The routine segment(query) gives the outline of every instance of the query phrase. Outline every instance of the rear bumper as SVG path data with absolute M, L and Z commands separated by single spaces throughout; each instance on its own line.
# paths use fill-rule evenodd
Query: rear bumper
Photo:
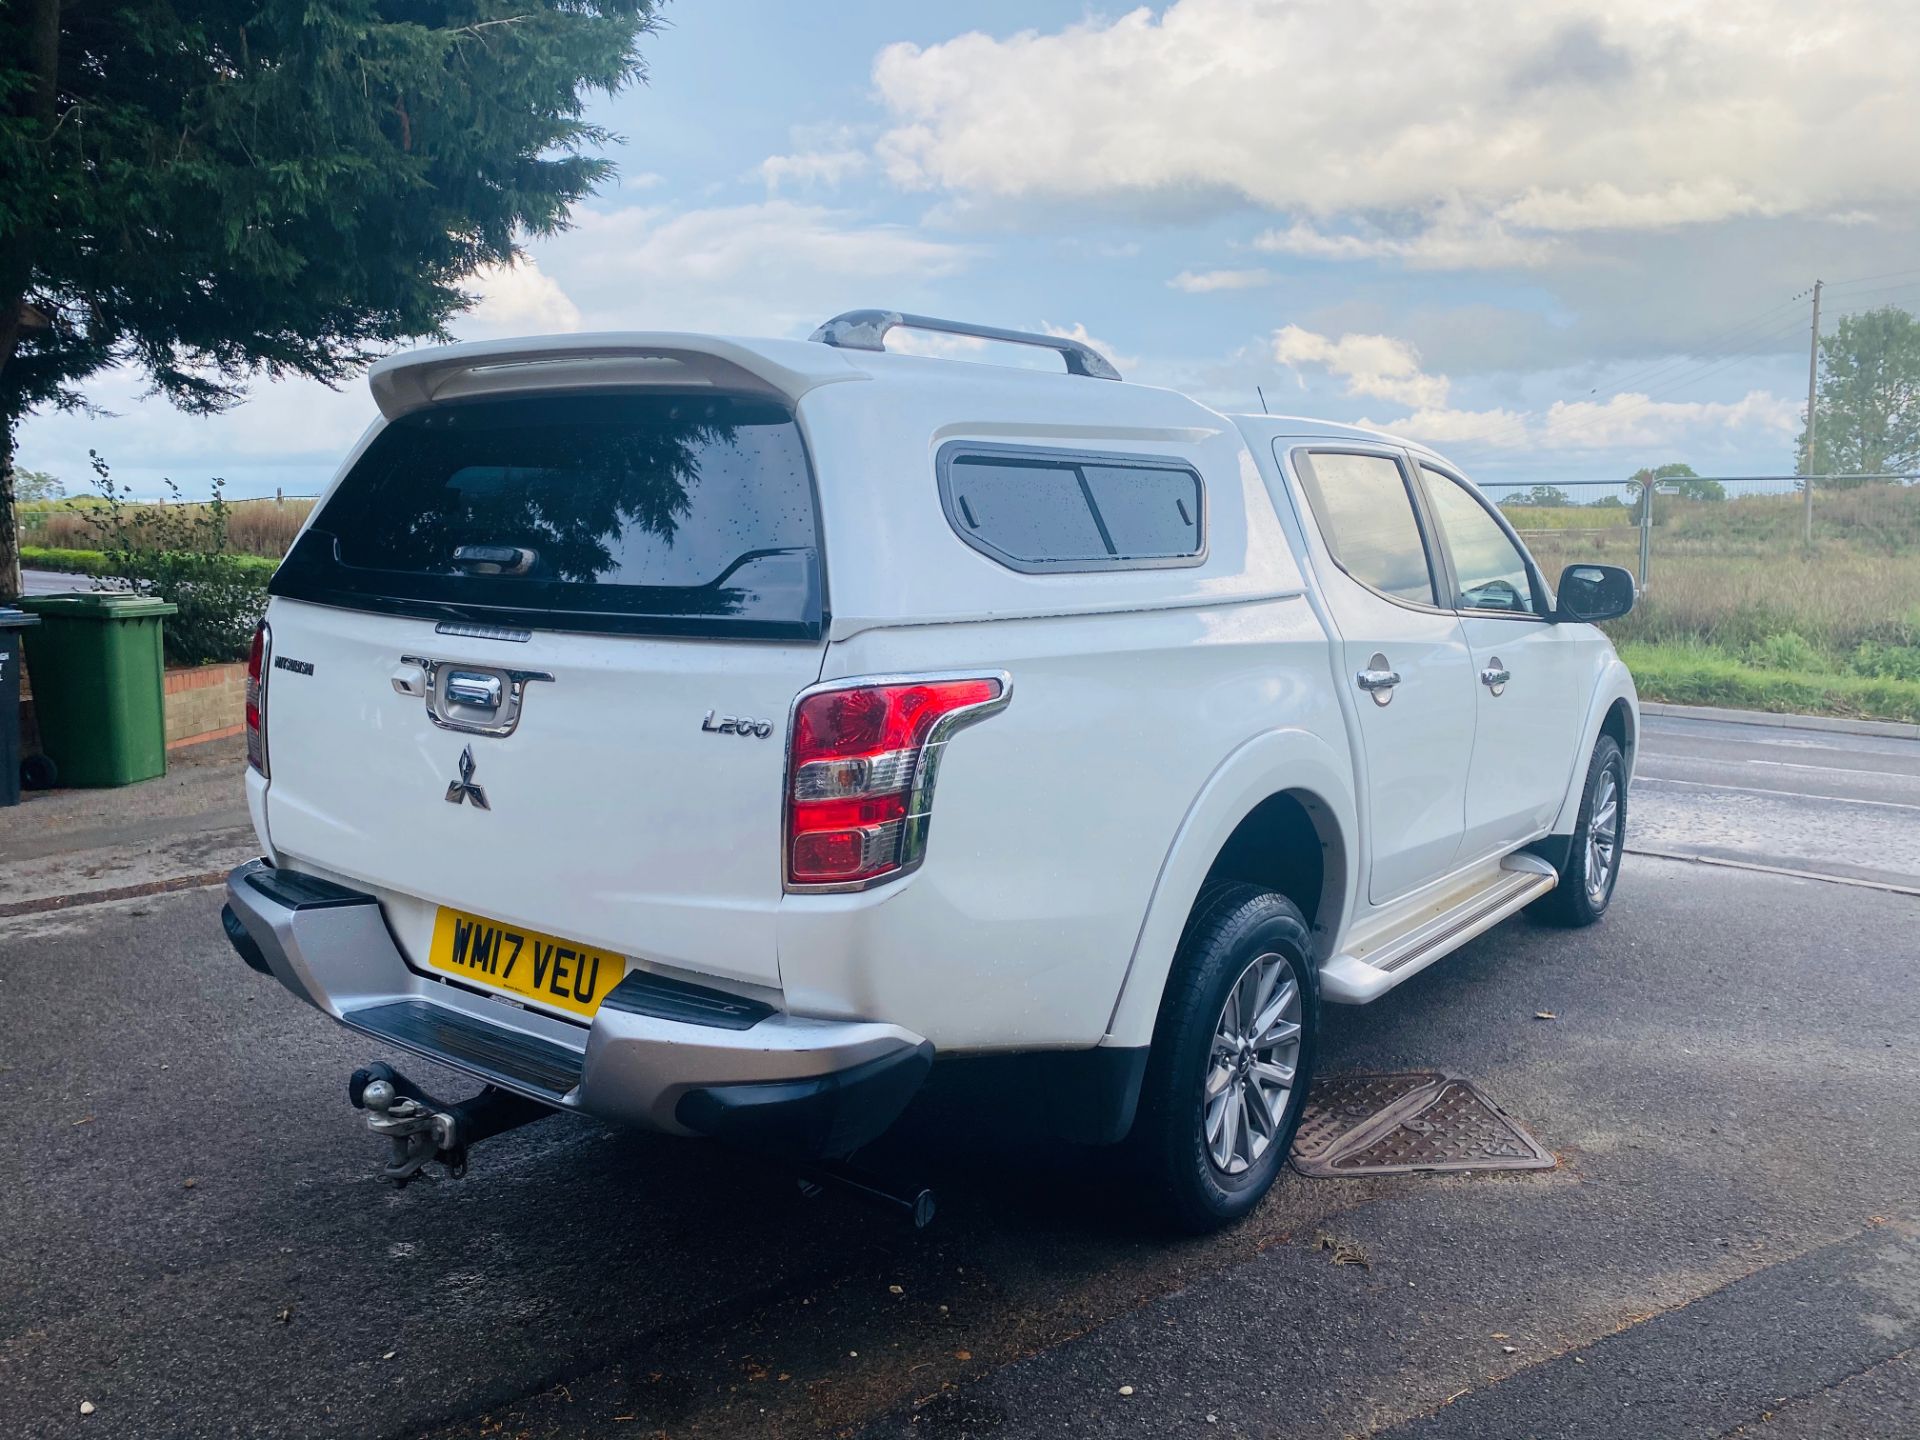
M 229 937 L 243 960 L 348 1027 L 530 1098 L 612 1121 L 672 1133 L 713 1135 L 806 1155 L 842 1156 L 883 1132 L 913 1098 L 932 1063 L 932 1045 L 900 1027 L 872 1022 L 811 1020 L 688 987 L 662 998 L 644 984 L 616 989 L 585 1028 L 420 975 L 402 958 L 373 896 L 255 860 L 233 870 L 228 881 Z M 710 994 L 715 1002 L 706 1020 L 688 999 Z

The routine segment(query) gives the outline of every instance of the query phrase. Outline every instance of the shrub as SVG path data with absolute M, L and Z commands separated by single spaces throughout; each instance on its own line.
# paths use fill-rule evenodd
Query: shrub
M 1817 672 L 1827 668 L 1821 653 L 1800 634 L 1790 629 L 1765 635 L 1747 646 L 1743 657 L 1748 663 L 1760 668 L 1792 672 Z
M 1868 639 L 1860 644 L 1849 659 L 1849 668 L 1856 674 L 1871 678 L 1920 682 L 1920 645 L 1897 645 Z
M 166 480 L 173 503 L 146 506 L 133 501 L 127 488 L 114 485 L 107 462 L 90 452 L 101 504 L 84 512 L 85 523 L 93 530 L 106 574 L 95 581 L 97 588 L 126 590 L 162 599 L 178 607 L 164 629 L 166 654 L 174 664 L 191 665 L 243 659 L 266 602 L 265 575 L 230 549 L 228 531 L 230 510 L 223 498 L 224 480 L 214 479 L 212 500 L 204 505 L 181 505 L 178 485 Z

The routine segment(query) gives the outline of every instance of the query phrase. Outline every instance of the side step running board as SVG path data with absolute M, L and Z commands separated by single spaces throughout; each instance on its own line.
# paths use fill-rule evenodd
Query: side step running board
M 1558 877 L 1552 866 L 1537 856 L 1524 852 L 1506 857 L 1498 874 L 1487 884 L 1462 896 L 1451 906 L 1422 920 L 1361 956 L 1343 954 L 1333 957 L 1321 971 L 1322 998 L 1335 1003 L 1367 1003 L 1518 911 L 1556 886 Z

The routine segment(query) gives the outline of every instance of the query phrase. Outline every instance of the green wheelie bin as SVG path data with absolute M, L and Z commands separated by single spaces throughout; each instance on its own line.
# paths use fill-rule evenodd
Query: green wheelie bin
M 165 616 L 176 613 L 177 606 L 151 597 L 117 591 L 22 597 L 20 607 L 40 617 L 41 624 L 26 632 L 28 669 L 43 748 L 57 768 L 62 785 L 89 787 L 119 786 L 163 775 L 166 769 L 162 629 Z

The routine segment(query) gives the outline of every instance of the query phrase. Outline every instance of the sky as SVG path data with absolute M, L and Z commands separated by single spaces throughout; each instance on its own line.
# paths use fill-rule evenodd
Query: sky
M 1501 0 L 1185 0 L 1128 10 L 1030 0 L 941 6 L 860 0 L 801 6 L 765 0 L 681 0 L 642 46 L 649 82 L 594 105 L 620 174 L 514 267 L 476 277 L 460 339 L 587 330 L 679 329 L 799 337 L 842 309 L 881 307 L 1089 337 L 1133 380 L 1178 388 L 1224 411 L 1298 414 L 1381 427 L 1431 444 L 1490 485 L 1604 481 L 1676 459 L 1715 476 L 1790 473 L 1805 403 L 1810 285 L 1824 278 L 1823 322 L 1884 303 L 1920 310 L 1920 34 L 1909 0 Z M 317 493 L 375 412 L 365 384 L 255 383 L 248 402 L 216 418 L 185 417 L 117 372 L 87 385 L 109 417 L 45 414 L 26 422 L 17 460 L 83 489 L 92 448 L 141 496 L 171 476 L 190 497 L 224 476 L 230 495 Z

